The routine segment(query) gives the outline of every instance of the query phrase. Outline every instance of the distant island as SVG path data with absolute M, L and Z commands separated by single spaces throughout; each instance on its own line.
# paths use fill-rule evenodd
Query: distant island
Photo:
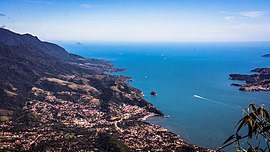
M 244 91 L 270 91 L 270 68 L 257 68 L 252 70 L 251 71 L 251 72 L 255 72 L 257 74 L 231 74 L 229 75 L 231 80 L 236 80 L 245 81 L 245 84 L 233 83 L 230 85 L 240 87 L 239 90 Z M 266 54 L 261 57 L 270 57 L 270 54 Z
M 261 57 L 270 57 L 270 54 L 265 54 Z
M 123 71 L 123 69 L 114 68 L 110 61 L 97 59 L 90 59 L 77 55 L 69 53 L 66 50 L 55 44 L 41 41 L 36 37 L 29 34 L 25 34 L 21 35 L 2 28 L 0 28 L 0 135 L 0 151 L 100 151 L 124 151 L 122 152 L 134 151 L 211 151 L 210 150 L 186 143 L 175 134 L 162 127 L 148 123 L 145 119 L 151 116 L 163 116 L 162 112 L 151 104 L 144 100 L 142 92 L 126 83 L 132 78 L 120 75 L 109 75 L 108 72 Z

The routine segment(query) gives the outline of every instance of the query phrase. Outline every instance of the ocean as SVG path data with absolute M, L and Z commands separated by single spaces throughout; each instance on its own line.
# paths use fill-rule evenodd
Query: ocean
M 166 115 L 170 116 L 170 118 L 165 118 L 153 117 L 148 119 L 149 122 L 160 125 L 172 131 L 189 143 L 214 149 L 222 144 L 228 136 L 234 133 L 236 124 L 242 115 L 242 109 L 247 107 L 249 103 L 254 102 L 259 105 L 264 104 L 269 109 L 270 92 L 242 92 L 236 87 L 230 85 L 231 83 L 242 82 L 229 80 L 229 74 L 234 73 L 245 74 L 249 74 L 252 69 L 259 67 L 270 67 L 270 58 L 265 58 L 261 57 L 263 54 L 270 53 L 270 43 L 264 42 L 228 42 L 224 43 L 218 42 L 207 43 L 191 42 L 189 43 L 86 43 L 77 44 L 75 43 L 60 43 L 67 51 L 91 58 L 109 59 L 118 68 L 124 68 L 128 71 L 117 73 L 132 77 L 133 81 L 129 83 L 144 92 L 145 99 L 161 110 Z M 151 91 L 157 92 L 157 96 L 150 96 Z

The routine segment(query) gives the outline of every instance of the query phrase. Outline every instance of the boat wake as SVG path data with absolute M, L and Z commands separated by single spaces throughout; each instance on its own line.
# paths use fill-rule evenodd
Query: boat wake
M 209 101 L 213 103 L 219 104 L 222 105 L 229 107 L 235 108 L 237 107 L 227 104 L 214 100 L 210 99 L 197 95 L 193 95 L 193 97 L 199 99 Z

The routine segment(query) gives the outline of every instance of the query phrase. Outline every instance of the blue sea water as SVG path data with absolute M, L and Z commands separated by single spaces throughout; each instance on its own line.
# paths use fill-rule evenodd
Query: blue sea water
M 242 115 L 241 109 L 246 107 L 249 103 L 254 102 L 259 105 L 264 104 L 269 108 L 270 92 L 240 92 L 237 87 L 230 86 L 230 84 L 235 82 L 228 79 L 231 73 L 249 74 L 252 69 L 259 67 L 270 67 L 270 58 L 265 58 L 261 57 L 263 54 L 270 53 L 270 43 L 264 42 L 257 42 L 217 43 L 162 43 L 158 44 L 152 43 L 115 44 L 111 43 L 92 43 L 88 44 L 62 43 L 61 45 L 70 52 L 78 54 L 87 57 L 99 58 L 112 60 L 116 67 L 121 68 L 126 68 L 127 72 L 120 72 L 124 75 L 130 76 L 134 79 L 130 84 L 142 90 L 145 94 L 145 99 L 153 104 L 167 115 L 172 116 L 168 119 L 154 117 L 147 120 L 151 122 L 162 126 L 180 135 L 181 138 L 190 143 L 210 148 L 215 148 L 221 145 L 227 137 L 233 133 L 235 129 L 235 125 Z M 150 96 L 149 93 L 153 90 L 157 92 L 159 96 Z M 194 98 L 194 94 L 200 96 L 209 100 Z

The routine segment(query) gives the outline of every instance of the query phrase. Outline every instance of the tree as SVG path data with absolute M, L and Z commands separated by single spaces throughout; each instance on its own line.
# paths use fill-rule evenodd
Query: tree
M 270 119 L 268 110 L 263 106 L 259 106 L 254 104 L 255 103 L 251 103 L 247 108 L 246 110 L 243 110 L 243 116 L 237 124 L 237 129 L 235 133 L 236 134 L 231 135 L 223 144 L 223 146 L 218 150 L 221 150 L 235 143 L 237 148 L 236 151 L 243 152 L 245 151 L 250 152 L 266 152 L 270 151 Z M 255 145 L 250 142 L 253 140 L 257 141 Z M 247 131 L 245 129 L 246 127 Z

